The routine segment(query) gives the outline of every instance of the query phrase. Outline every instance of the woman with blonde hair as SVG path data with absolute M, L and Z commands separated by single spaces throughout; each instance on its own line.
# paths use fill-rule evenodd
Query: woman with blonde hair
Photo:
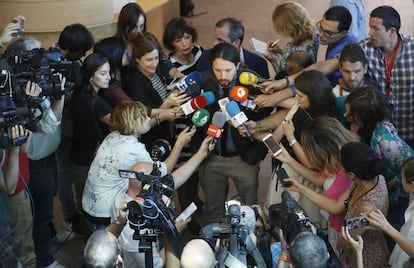
M 280 37 L 289 39 L 289 41 L 283 49 L 277 45 L 269 46 L 269 49 L 272 53 L 269 59 L 274 67 L 276 72 L 284 71 L 286 67 L 286 61 L 288 56 L 293 52 L 299 50 L 305 51 L 311 57 L 313 62 L 316 62 L 319 45 L 319 35 L 315 26 L 311 21 L 308 11 L 301 5 L 295 2 L 285 2 L 276 7 L 272 15 L 273 27 L 275 31 Z
M 111 207 L 115 197 L 118 192 L 123 191 L 128 188 L 128 180 L 119 176 L 118 169 L 130 169 L 136 162 L 154 162 L 151 157 L 145 146 L 140 140 L 141 135 L 147 133 L 150 129 L 150 118 L 147 114 L 146 108 L 141 102 L 132 102 L 130 103 L 124 103 L 116 107 L 111 114 L 109 120 L 112 131 L 102 142 L 90 167 L 83 194 L 82 201 L 82 206 L 85 213 L 90 230 L 92 231 L 101 226 L 106 226 L 110 224 L 111 211 Z M 177 138 L 175 145 L 168 158 L 163 162 L 158 165 L 162 175 L 171 172 L 176 163 L 183 146 L 189 143 L 195 131 L 189 131 L 188 126 Z

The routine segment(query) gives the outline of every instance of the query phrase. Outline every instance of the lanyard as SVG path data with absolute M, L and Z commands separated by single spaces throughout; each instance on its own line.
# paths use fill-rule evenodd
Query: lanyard
M 387 96 L 391 96 L 391 90 L 390 86 L 391 82 L 391 75 L 392 69 L 394 65 L 397 52 L 401 42 L 400 38 L 398 38 L 398 40 L 397 44 L 393 50 L 390 60 L 388 57 L 386 53 L 385 54 L 383 49 L 383 53 L 384 61 L 385 65 L 386 77 L 385 82 L 386 80 L 386 94 Z

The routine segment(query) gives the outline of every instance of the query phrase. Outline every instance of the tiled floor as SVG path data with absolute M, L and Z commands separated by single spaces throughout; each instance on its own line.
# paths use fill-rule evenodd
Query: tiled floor
M 212 34 L 213 26 L 218 19 L 230 16 L 238 18 L 242 20 L 246 29 L 245 41 L 253 37 L 263 40 L 267 40 L 274 39 L 275 35 L 272 28 L 271 19 L 271 15 L 275 6 L 282 1 L 278 0 L 257 0 L 253 1 L 247 0 L 194 0 L 196 14 L 203 11 L 207 11 L 207 14 L 196 16 L 190 19 L 199 32 L 199 44 L 207 48 L 213 45 Z M 375 7 L 381 5 L 392 5 L 399 11 L 402 19 L 402 23 L 401 32 L 411 35 L 414 33 L 414 11 L 413 2 L 408 0 L 400 1 L 372 0 L 364 2 L 367 14 Z M 80 260 L 85 240 L 80 238 L 76 238 L 63 244 L 57 251 L 55 255 L 57 260 L 67 267 L 76 267 Z M 298 2 L 305 6 L 308 10 L 313 20 L 317 21 L 328 6 L 328 0 L 302 0 Z M 260 201 L 262 204 L 266 191 L 267 184 L 270 174 L 270 159 L 266 158 L 262 165 L 260 176 L 260 187 L 259 191 Z M 63 229 L 59 202 L 57 200 L 55 208 L 55 219 L 57 228 Z M 248 42 L 244 41 L 246 48 L 249 48 Z M 324 53 L 319 54 L 324 56 Z

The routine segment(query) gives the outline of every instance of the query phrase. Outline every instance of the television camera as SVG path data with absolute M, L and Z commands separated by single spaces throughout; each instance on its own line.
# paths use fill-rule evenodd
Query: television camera
M 174 182 L 171 175 L 161 176 L 158 165 L 158 162 L 154 162 L 152 174 L 146 176 L 144 173 L 127 170 L 119 170 L 119 175 L 124 178 L 137 179 L 142 182 L 142 192 L 132 201 L 128 202 L 127 207 L 127 218 L 130 228 L 134 230 L 133 239 L 140 241 L 139 246 L 139 252 L 145 252 L 146 267 L 153 267 L 152 252 L 152 242 L 155 242 L 159 235 L 165 235 L 176 250 L 180 256 L 184 245 L 180 236 L 174 224 L 173 219 L 175 215 L 175 206 L 171 201 L 168 207 L 163 200 L 163 196 L 172 199 L 174 191 Z
M 217 253 L 217 257 L 218 267 L 222 268 L 227 267 L 252 267 L 255 265 L 258 267 L 267 267 L 262 256 L 250 236 L 250 233 L 254 231 L 256 220 L 255 210 L 247 206 L 242 206 L 240 202 L 236 200 L 230 200 L 225 203 L 225 207 L 226 211 L 224 221 L 223 223 L 212 223 L 202 228 L 200 236 L 205 240 L 214 248 L 215 242 L 214 244 L 215 239 L 221 239 Z M 248 255 L 254 258 L 255 264 L 249 263 Z
M 278 226 L 279 228 L 283 229 L 284 235 L 288 245 L 298 233 L 305 231 L 312 231 L 309 218 L 304 211 L 299 205 L 292 197 L 289 192 L 283 190 L 282 195 L 282 202 L 278 204 L 274 204 L 269 207 L 269 220 L 272 227 Z
M 60 51 L 52 48 L 48 50 L 42 48 L 21 52 L 10 51 L 2 55 L 0 61 L 0 148 L 7 148 L 9 144 L 20 145 L 27 141 L 27 136 L 16 139 L 12 139 L 11 134 L 11 128 L 15 125 L 21 125 L 26 129 L 36 132 L 36 126 L 42 115 L 44 100 L 43 96 L 50 96 L 56 99 L 60 99 L 62 95 L 70 91 L 74 84 L 75 77 L 74 73 L 79 72 L 81 65 L 79 61 L 66 61 Z M 37 83 L 43 89 L 40 97 L 25 96 L 25 88 L 28 80 Z M 67 81 L 63 90 L 58 72 L 66 77 Z

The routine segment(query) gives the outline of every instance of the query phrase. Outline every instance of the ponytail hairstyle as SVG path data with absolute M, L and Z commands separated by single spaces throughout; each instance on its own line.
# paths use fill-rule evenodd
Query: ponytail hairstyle
M 354 173 L 357 178 L 361 180 L 370 180 L 374 179 L 377 175 L 381 174 L 383 169 L 383 160 L 376 157 L 373 151 L 369 145 L 365 143 L 361 142 L 351 142 L 344 145 L 341 150 L 341 162 L 346 172 L 350 172 Z

